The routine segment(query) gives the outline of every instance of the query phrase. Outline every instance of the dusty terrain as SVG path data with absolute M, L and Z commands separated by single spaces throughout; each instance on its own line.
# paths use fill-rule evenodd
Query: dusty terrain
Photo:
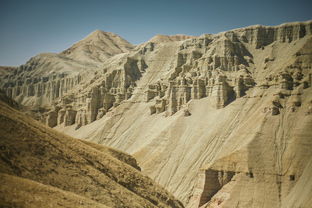
M 50 55 L 38 55 L 12 73 L 2 77 L 2 89 L 13 99 L 37 112 L 37 118 L 47 125 L 69 135 L 119 149 L 133 155 L 137 160 L 143 172 L 168 189 L 188 207 L 310 207 L 312 195 L 311 183 L 312 141 L 312 21 L 288 23 L 272 27 L 257 25 L 216 34 L 207 34 L 196 37 L 181 35 L 170 36 L 158 35 L 139 45 L 133 46 L 114 34 L 96 31 L 63 53 Z M 120 46 L 107 50 L 108 39 Z
M 135 159 L 129 155 L 101 145 L 75 139 L 57 132 L 28 117 L 0 101 L 0 133 L 1 137 L 0 144 L 0 184 L 0 207 L 7 207 L 127 207 L 184 207 L 166 191 L 146 176 L 142 175 Z

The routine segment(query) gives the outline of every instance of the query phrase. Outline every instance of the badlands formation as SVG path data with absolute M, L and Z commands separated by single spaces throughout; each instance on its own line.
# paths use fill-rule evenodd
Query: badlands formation
M 144 43 L 134 46 L 115 34 L 101 31 L 96 31 L 60 54 L 40 54 L 32 58 L 25 64 L 1 74 L 1 87 L 8 96 L 24 107 L 22 109 L 50 127 L 71 136 L 115 148 L 127 152 L 136 158 L 143 172 L 172 193 L 187 207 L 255 207 L 277 208 L 282 207 L 311 207 L 312 199 L 312 21 L 282 24 L 278 26 L 264 26 L 258 25 L 215 34 L 207 34 L 197 37 L 181 35 L 168 36 L 158 35 Z

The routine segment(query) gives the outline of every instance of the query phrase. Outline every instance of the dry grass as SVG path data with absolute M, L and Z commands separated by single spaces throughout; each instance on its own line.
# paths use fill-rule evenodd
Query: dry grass
M 136 161 L 130 156 L 115 150 L 88 142 L 82 141 L 69 137 L 50 129 L 1 102 L 0 103 L 0 133 L 1 137 L 0 144 L 0 161 L 1 183 L 6 185 L 1 186 L 0 205 L 12 207 L 37 207 L 45 201 L 49 206 L 58 207 L 77 207 L 77 203 L 82 207 L 95 207 L 101 204 L 111 207 L 182 207 L 181 203 L 176 200 L 162 188 L 157 185 L 149 178 L 141 174 L 137 169 Z M 41 200 L 33 200 L 32 197 L 36 197 Z M 81 199 L 84 204 L 79 204 Z

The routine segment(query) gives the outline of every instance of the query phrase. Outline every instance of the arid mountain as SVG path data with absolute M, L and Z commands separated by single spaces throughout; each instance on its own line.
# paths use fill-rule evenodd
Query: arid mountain
M 42 106 L 46 107 L 51 105 L 56 99 L 61 97 L 68 92 L 74 89 L 76 85 L 82 85 L 93 79 L 95 75 L 98 71 L 103 69 L 106 60 L 113 56 L 127 52 L 133 48 L 131 44 L 117 35 L 107 32 L 96 30 L 84 39 L 78 42 L 68 49 L 59 54 L 53 53 L 43 53 L 31 58 L 26 64 L 20 66 L 14 70 L 10 70 L 12 73 L 0 73 L 1 77 L 6 81 L 1 82 L 2 88 L 14 88 L 11 95 L 15 100 L 24 105 L 34 107 Z M 109 63 L 112 61 L 110 58 Z M 1 70 L 2 71 L 9 71 L 7 70 Z
M 114 55 L 127 52 L 132 49 L 134 46 L 119 36 L 113 33 L 96 30 L 84 39 L 75 44 L 71 47 L 61 53 L 73 59 L 83 61 L 90 62 L 92 61 L 97 62 L 101 62 Z
M 57 132 L 28 117 L 0 101 L 0 168 L 0 207 L 98 207 L 183 207 L 181 203 L 156 184 L 149 178 L 141 174 L 134 158 L 126 154 L 107 147 L 92 143 L 75 139 Z
M 175 36 L 156 36 L 149 41 L 130 49 L 126 52 L 121 50 L 116 54 L 94 64 L 89 60 L 90 67 L 77 72 L 76 79 L 60 78 L 60 72 L 55 72 L 55 78 L 50 85 L 42 81 L 36 82 L 38 67 L 32 67 L 33 74 L 25 71 L 19 73 L 24 66 L 19 67 L 16 72 L 2 79 L 2 87 L 8 95 L 24 105 L 41 107 L 45 110 L 40 114 L 42 122 L 66 134 L 113 147 L 131 154 L 137 159 L 143 171 L 174 194 L 188 207 L 310 207 L 312 195 L 311 187 L 312 141 L 312 21 L 289 23 L 272 27 L 258 25 L 215 34 L 207 34 L 197 37 L 179 35 Z M 90 53 L 94 60 L 98 60 L 98 53 Z M 24 76 L 28 76 L 29 81 L 24 81 Z

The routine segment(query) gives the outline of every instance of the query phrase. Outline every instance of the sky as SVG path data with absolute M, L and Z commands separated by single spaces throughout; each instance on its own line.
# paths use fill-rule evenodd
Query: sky
M 30 58 L 40 53 L 47 52 L 53 52 L 57 53 L 62 51 L 83 38 L 96 29 L 116 33 L 134 45 L 148 40 L 157 34 L 164 34 L 168 35 L 179 34 L 193 35 L 197 36 L 206 33 L 215 33 L 256 24 L 269 25 L 276 25 L 288 22 L 312 20 L 312 0 L 307 0 L 208 0 L 0 0 L 0 66 L 15 66 L 23 64 Z

